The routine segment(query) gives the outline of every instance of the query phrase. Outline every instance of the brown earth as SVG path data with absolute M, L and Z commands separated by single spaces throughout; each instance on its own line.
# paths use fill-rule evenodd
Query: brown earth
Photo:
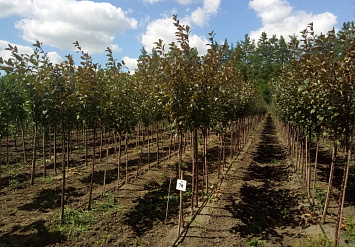
M 109 191 L 114 201 L 114 207 L 98 209 L 109 201 L 108 197 L 102 197 L 102 185 L 104 170 L 104 162 L 99 162 L 95 168 L 93 214 L 96 219 L 92 226 L 81 233 L 64 233 L 54 226 L 60 208 L 61 176 L 51 177 L 50 181 L 37 181 L 35 186 L 25 186 L 11 187 L 9 183 L 9 174 L 5 179 L 6 183 L 0 195 L 0 247 L 21 246 L 171 246 L 177 237 L 178 209 L 178 194 L 175 190 L 177 175 L 178 158 L 173 151 L 172 159 L 168 158 L 169 134 L 161 145 L 161 163 L 152 162 L 150 170 L 147 165 L 146 146 L 141 158 L 132 141 L 130 145 L 129 158 L 129 182 L 120 184 L 119 190 L 115 189 L 117 182 L 117 155 L 111 155 L 108 162 L 106 191 Z M 295 173 L 286 149 L 280 140 L 273 120 L 269 115 L 254 133 L 239 156 L 227 161 L 229 168 L 224 171 L 222 185 L 205 204 L 200 203 L 200 212 L 178 241 L 178 246 L 262 246 L 297 246 L 301 246 L 306 236 L 311 235 L 316 236 L 322 232 L 318 224 L 312 222 L 313 215 L 310 203 L 305 197 L 300 181 Z M 67 209 L 83 210 L 87 205 L 91 168 L 83 166 L 83 155 L 74 153 L 71 157 L 72 163 L 67 182 Z M 217 183 L 218 143 L 216 136 L 211 135 L 209 142 L 209 163 L 210 185 Z M 192 155 L 188 145 L 183 157 L 185 174 L 185 179 L 191 184 Z M 184 209 L 185 223 L 191 219 L 191 211 L 187 192 L 184 199 Z M 331 238 L 335 220 L 330 217 L 328 223 L 322 227 Z M 354 214 L 355 205 L 349 199 L 344 216 L 348 217 Z M 171 180 L 171 189 L 168 216 L 165 224 L 167 197 Z M 326 176 L 325 168 L 319 170 L 319 178 L 324 187 Z M 18 177 L 28 181 L 28 172 L 20 170 Z M 123 156 L 120 177 L 123 182 L 125 174 L 124 165 Z M 135 173 L 140 159 L 142 163 L 138 178 Z M 156 159 L 153 143 L 150 160 Z M 335 211 L 335 199 L 329 211 Z

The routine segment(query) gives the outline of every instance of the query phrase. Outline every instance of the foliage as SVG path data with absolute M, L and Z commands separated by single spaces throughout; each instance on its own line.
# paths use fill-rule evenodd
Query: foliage
M 51 226 L 50 226 L 52 231 L 59 231 L 66 235 L 71 236 L 77 236 L 87 231 L 97 222 L 97 218 L 94 216 L 94 212 L 92 211 L 81 211 L 70 209 L 65 209 L 64 217 L 62 222 L 61 222 L 59 214 L 54 215 L 52 219 L 51 220 Z

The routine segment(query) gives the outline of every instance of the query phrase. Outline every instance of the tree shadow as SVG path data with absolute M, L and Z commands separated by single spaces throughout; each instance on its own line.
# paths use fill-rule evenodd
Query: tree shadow
M 169 179 L 165 179 L 162 184 L 154 183 L 149 184 L 149 186 L 145 188 L 149 190 L 142 198 L 135 200 L 136 205 L 134 209 L 125 215 L 124 223 L 132 227 L 133 230 L 137 236 L 142 236 L 148 231 L 152 229 L 157 222 L 164 222 L 165 218 L 165 214 L 167 199 L 169 184 Z M 177 193 L 174 189 L 170 196 L 169 206 L 168 221 L 178 213 L 179 198 Z M 172 182 L 172 188 L 174 186 Z
M 264 127 L 262 133 L 261 137 L 261 141 L 259 144 L 255 153 L 253 153 L 254 157 L 254 160 L 259 163 L 275 163 L 279 161 L 284 160 L 286 157 L 286 151 L 284 147 L 279 144 L 279 141 L 277 136 L 276 135 L 276 129 L 272 119 L 270 115 L 266 119 Z
M 62 243 L 67 239 L 60 231 L 50 231 L 45 224 L 45 220 L 40 220 L 33 223 L 22 228 L 18 227 L 14 227 L 11 232 L 5 234 L 0 237 L 0 245 L 3 246 L 15 247 L 16 246 L 28 246 L 33 247 L 54 245 Z M 19 233 L 14 233 L 18 231 L 20 229 Z
M 1 187 L 3 188 L 12 186 L 19 189 L 21 188 L 25 188 L 30 180 L 30 174 L 28 173 L 22 173 L 18 174 L 11 174 L 8 176 L 3 177 L 1 180 Z
M 248 238 L 251 235 L 255 236 L 256 235 L 266 239 L 276 238 L 276 241 L 282 243 L 284 236 L 277 232 L 275 228 L 283 226 L 284 227 L 290 226 L 293 227 L 297 227 L 301 219 L 301 212 L 297 207 L 300 197 L 296 195 L 292 196 L 291 190 L 287 189 L 277 189 L 272 185 L 254 186 L 246 183 L 245 182 L 240 190 L 241 194 L 239 198 L 233 196 L 227 199 L 232 202 L 225 208 L 232 213 L 233 217 L 238 219 L 242 222 L 229 230 L 234 233 L 240 232 L 241 236 Z
M 57 188 L 55 189 L 44 189 L 38 192 L 31 203 L 26 204 L 19 207 L 17 208 L 20 210 L 33 211 L 37 210 L 43 212 L 48 212 L 48 209 L 52 209 L 59 208 L 61 204 L 61 188 Z M 65 192 L 66 199 L 66 202 L 69 202 L 76 198 L 80 197 L 84 195 L 84 193 L 78 193 L 76 188 L 72 187 L 68 187 Z
M 226 198 L 229 202 L 225 207 L 232 214 L 234 218 L 239 219 L 238 224 L 231 228 L 230 232 L 235 233 L 239 232 L 242 237 L 248 238 L 251 236 L 258 236 L 264 239 L 271 239 L 279 243 L 283 243 L 284 235 L 279 232 L 277 228 L 282 227 L 297 227 L 301 217 L 301 213 L 298 207 L 301 195 L 293 190 L 287 189 L 279 186 L 281 182 L 288 181 L 291 170 L 284 164 L 278 162 L 285 160 L 287 153 L 279 141 L 276 134 L 276 129 L 271 116 L 267 116 L 265 123 L 264 128 L 261 134 L 259 145 L 257 147 L 257 151 L 253 154 L 255 162 L 251 163 L 246 174 L 244 175 L 243 180 L 245 181 L 240 190 L 240 194 L 236 195 L 231 194 Z

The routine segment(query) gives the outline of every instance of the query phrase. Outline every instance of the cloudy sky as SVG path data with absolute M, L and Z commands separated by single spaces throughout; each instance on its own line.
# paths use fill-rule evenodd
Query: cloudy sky
M 94 61 L 104 66 L 106 62 L 105 49 L 109 46 L 113 51 L 116 59 L 125 61 L 128 67 L 132 70 L 136 67 L 136 60 L 140 54 L 140 48 L 145 47 L 149 52 L 154 47 L 153 43 L 161 39 L 167 44 L 174 40 L 174 29 L 172 15 L 177 14 L 182 23 L 191 26 L 190 45 L 197 47 L 200 54 L 205 54 L 208 33 L 214 30 L 216 34 L 215 39 L 219 42 L 223 42 L 226 37 L 229 42 L 235 43 L 239 40 L 243 40 L 246 33 L 257 40 L 263 30 L 270 35 L 275 34 L 287 37 L 304 29 L 308 23 L 313 22 L 316 33 L 325 32 L 333 28 L 340 29 L 343 22 L 355 20 L 355 0 L 204 0 L 90 0 L 86 1 L 72 0 L 0 0 L 0 56 L 6 59 L 10 55 L 4 49 L 8 44 L 17 45 L 21 53 L 31 53 L 32 45 L 37 39 L 44 44 L 44 48 L 52 62 L 59 63 L 69 54 L 75 55 L 75 49 L 72 43 L 78 40 L 84 51 L 88 52 L 93 57 Z

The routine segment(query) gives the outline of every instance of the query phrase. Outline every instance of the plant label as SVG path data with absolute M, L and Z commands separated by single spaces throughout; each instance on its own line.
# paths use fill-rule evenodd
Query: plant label
M 182 180 L 178 179 L 177 182 L 176 188 L 177 190 L 186 191 L 187 180 L 186 182 L 186 180 Z

